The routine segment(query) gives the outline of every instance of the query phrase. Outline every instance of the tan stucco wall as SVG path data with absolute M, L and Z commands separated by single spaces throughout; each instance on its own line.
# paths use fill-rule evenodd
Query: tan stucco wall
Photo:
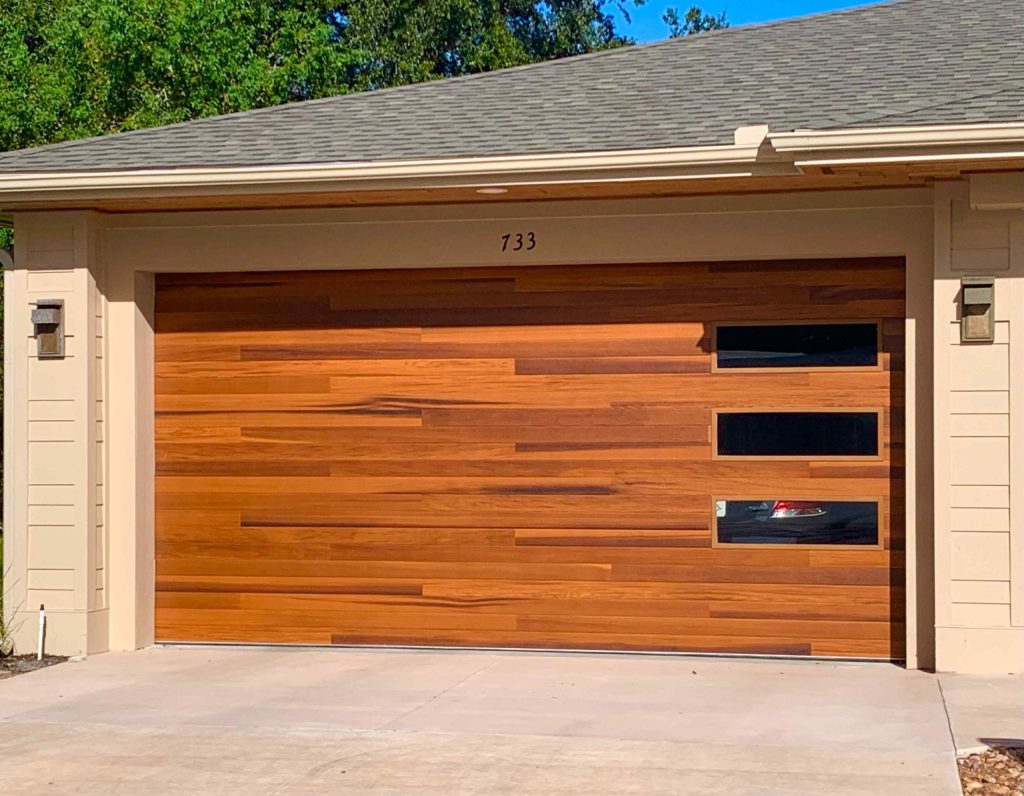
M 936 192 L 935 249 L 935 345 L 936 577 L 937 581 L 936 622 L 937 665 L 940 670 L 971 672 L 1024 671 L 1024 442 L 1024 210 L 1016 208 L 1004 175 L 939 186 Z M 959 333 L 959 294 L 961 277 L 973 274 L 995 275 L 996 337 L 994 344 L 961 344 Z M 1024 208 L 1023 181 L 1017 204 Z
M 53 226 L 55 215 L 17 214 L 19 250 L 7 306 L 13 319 L 7 333 L 15 371 L 8 384 L 8 476 L 17 482 L 7 517 L 16 541 L 9 554 L 15 588 L 31 573 L 25 511 L 29 504 L 25 474 L 34 450 L 25 434 L 28 410 L 38 398 L 35 386 L 16 375 L 30 366 L 27 314 L 31 274 L 55 289 L 63 285 L 70 306 L 89 301 L 92 273 L 100 273 L 105 308 L 94 352 L 106 348 L 102 366 L 89 369 L 50 362 L 61 400 L 93 406 L 103 398 L 105 475 L 87 455 L 86 422 L 74 426 L 74 444 L 51 479 L 92 485 L 107 515 L 75 491 L 66 543 L 38 536 L 56 554 L 71 583 L 83 582 L 96 567 L 98 539 L 108 538 L 105 597 L 110 613 L 99 614 L 94 590 L 69 604 L 69 630 L 52 629 L 52 649 L 70 653 L 103 648 L 127 649 L 152 643 L 153 559 L 152 272 L 418 267 L 470 265 L 667 262 L 808 257 L 907 256 L 908 265 L 907 461 L 908 597 L 908 665 L 932 666 L 935 594 L 947 601 L 952 581 L 934 585 L 932 449 L 932 352 L 937 338 L 933 292 L 936 203 L 931 189 L 763 196 L 405 208 L 178 213 L 69 217 L 75 239 L 95 233 L 97 246 L 76 259 L 67 254 L 42 262 L 31 248 L 34 230 Z M 502 234 L 533 230 L 539 243 L 534 251 L 502 255 Z M 948 323 L 942 319 L 942 351 L 948 351 Z M 29 632 L 17 635 L 25 649 L 35 648 Z M 86 335 L 85 312 L 73 327 Z M 19 605 L 32 606 L 22 584 Z M 91 624 L 79 612 L 97 616 Z

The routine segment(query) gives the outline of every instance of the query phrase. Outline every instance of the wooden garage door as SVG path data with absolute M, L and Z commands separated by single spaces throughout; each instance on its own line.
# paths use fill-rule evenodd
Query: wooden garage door
M 903 654 L 903 261 L 865 260 L 438 270 L 174 275 L 157 279 L 157 586 L 156 628 L 158 640 L 484 646 L 697 651 L 900 658 Z M 771 357 L 736 368 L 715 356 L 717 334 L 756 321 L 765 340 L 779 322 L 858 322 L 878 329 L 878 362 L 782 368 Z M 825 513 L 817 507 L 877 507 L 878 544 L 744 537 L 724 538 L 720 523 L 787 514 L 786 506 L 813 506 L 806 514 Z M 814 450 L 762 451 L 743 423 L 823 423 Z M 866 415 L 878 419 L 879 449 L 832 452 L 849 430 L 827 431 L 830 422 L 860 422 Z

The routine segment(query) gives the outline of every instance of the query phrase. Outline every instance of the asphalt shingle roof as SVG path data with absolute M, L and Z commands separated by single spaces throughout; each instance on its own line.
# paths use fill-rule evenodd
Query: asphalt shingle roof
M 973 122 L 1024 121 L 1024 0 L 896 0 L 887 3 L 780 22 L 744 27 L 444 81 L 292 104 L 150 129 L 0 154 L 0 171 L 92 170 L 227 165 L 262 165 L 436 158 L 729 144 L 738 126 L 765 123 L 774 131 Z

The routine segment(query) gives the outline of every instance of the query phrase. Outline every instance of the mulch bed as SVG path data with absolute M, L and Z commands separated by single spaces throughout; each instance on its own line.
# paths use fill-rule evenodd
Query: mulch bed
M 1005 748 L 994 748 L 984 752 L 968 756 L 957 761 L 964 793 L 968 796 L 1024 796 L 1024 748 L 1009 749 Z
M 14 655 L 0 658 L 0 680 L 17 675 L 48 667 L 66 661 L 67 657 L 45 655 L 42 661 L 38 661 L 35 655 Z

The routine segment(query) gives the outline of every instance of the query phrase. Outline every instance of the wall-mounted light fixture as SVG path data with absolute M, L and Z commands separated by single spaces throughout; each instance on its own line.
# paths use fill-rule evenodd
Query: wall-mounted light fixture
M 37 343 L 37 354 L 40 359 L 56 359 L 65 357 L 64 310 L 64 299 L 40 299 L 35 302 L 31 315 L 31 321 L 34 327 L 34 333 Z
M 993 342 L 995 338 L 994 287 L 995 278 L 990 276 L 964 276 L 961 281 L 961 342 Z

